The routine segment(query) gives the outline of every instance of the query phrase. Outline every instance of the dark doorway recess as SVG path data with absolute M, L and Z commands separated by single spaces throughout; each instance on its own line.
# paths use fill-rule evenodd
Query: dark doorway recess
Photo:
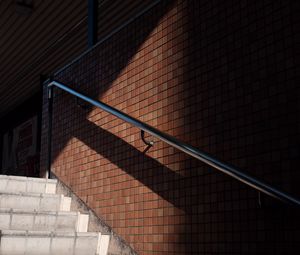
M 1 124 L 0 127 L 0 152 L 1 174 L 12 175 L 22 175 L 32 177 L 39 176 L 39 164 L 41 136 L 41 123 L 42 101 L 42 95 L 41 91 L 39 91 L 26 100 L 9 113 L 0 119 Z

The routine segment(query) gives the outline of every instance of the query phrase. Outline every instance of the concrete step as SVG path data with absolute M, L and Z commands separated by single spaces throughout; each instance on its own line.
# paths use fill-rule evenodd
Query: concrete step
M 21 192 L 17 193 L 0 192 L 0 208 L 30 210 L 34 210 L 42 212 L 45 211 L 70 211 L 71 199 L 70 197 L 64 197 L 63 195 L 51 194 L 25 193 Z
M 89 216 L 78 212 L 46 212 L 28 211 L 13 209 L 0 209 L 0 230 L 28 230 L 51 231 L 65 231 L 87 232 Z
M 55 194 L 56 190 L 57 180 L 49 179 L 37 178 L 33 178 L 17 176 L 0 175 L 0 192 L 4 191 L 7 192 L 19 192 L 40 193 L 44 193 Z
M 11 255 L 22 255 L 26 254 L 35 255 L 73 255 L 106 255 L 107 253 L 110 236 L 97 233 L 59 233 L 55 233 L 47 231 L 21 231 L 5 230 L 1 232 L 0 254 Z

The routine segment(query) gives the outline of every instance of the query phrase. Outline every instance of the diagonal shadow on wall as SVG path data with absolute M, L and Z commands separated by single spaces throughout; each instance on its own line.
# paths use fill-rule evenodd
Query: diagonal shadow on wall
M 71 134 L 78 139 L 89 146 L 89 148 L 93 150 L 97 153 L 108 159 L 118 167 L 145 185 L 154 192 L 170 203 L 177 207 L 177 208 L 189 213 L 192 213 L 192 202 L 188 206 L 183 198 L 181 193 L 184 189 L 185 193 L 184 196 L 195 199 L 194 204 L 202 203 L 203 196 L 200 195 L 200 188 L 196 189 L 198 193 L 195 193 L 195 189 L 189 189 L 191 178 L 183 176 L 170 169 L 156 160 L 142 152 L 117 136 L 102 128 L 90 121 L 83 118 L 79 120 L 81 126 Z M 91 133 L 93 137 L 97 137 L 97 140 L 107 142 L 114 145 L 113 149 L 109 149 L 108 147 L 98 143 L 92 143 Z M 138 163 L 138 167 L 129 162 L 132 161 Z M 130 160 L 128 163 L 128 157 L 129 156 Z M 82 132 L 83 128 L 86 132 Z
M 138 52 L 140 48 L 150 35 L 164 16 L 171 8 L 175 1 L 163 1 L 144 14 L 133 22 L 135 24 L 126 27 L 99 45 L 63 70 L 53 78 L 67 84 L 71 84 L 73 88 L 78 90 L 94 98 L 96 94 L 100 98 L 112 85 L 125 67 L 129 64 L 131 60 Z M 78 115 L 89 116 L 89 111 L 82 113 L 78 113 L 78 108 L 74 106 L 75 98 L 62 95 L 63 91 L 55 90 L 54 95 L 53 113 L 54 147 L 56 142 L 59 142 L 59 148 L 52 148 L 52 162 L 55 160 L 70 139 L 69 133 L 72 134 L 74 125 L 70 125 L 70 121 L 74 124 L 76 120 L 69 117 Z M 56 128 L 65 130 L 62 132 L 55 132 Z

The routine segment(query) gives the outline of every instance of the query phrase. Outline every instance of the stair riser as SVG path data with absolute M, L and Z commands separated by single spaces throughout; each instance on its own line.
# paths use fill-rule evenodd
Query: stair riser
M 0 175 L 0 255 L 94 255 L 107 255 L 110 238 L 110 235 L 103 235 L 93 232 L 87 232 L 88 228 L 89 215 L 76 212 L 70 212 L 71 202 L 71 198 L 56 193 L 57 181 L 43 179 Z
M 69 214 L 56 214 L 28 213 L 0 212 L 0 230 L 30 230 L 61 231 L 69 231 L 86 232 L 88 227 L 88 215 L 83 215 L 75 213 Z
M 63 255 L 88 255 L 86 254 L 101 255 L 106 254 L 107 247 L 102 247 L 102 252 L 100 247 L 101 243 L 101 234 L 90 236 L 78 236 L 80 237 L 65 236 L 51 237 L 50 235 L 46 236 L 39 236 L 13 235 L 7 235 L 4 233 L 1 239 L 0 250 L 0 254 L 11 255 L 19 255 L 23 254 L 38 255 L 52 255 L 56 254 Z
M 35 180 L 32 178 L 16 178 L 12 179 L 8 178 L 0 178 L 0 192 L 23 192 L 38 193 L 42 193 L 55 194 L 56 190 L 56 182 L 39 181 Z
M 5 194 L 1 194 L 0 197 L 0 208 L 9 208 L 26 210 L 49 211 L 69 211 L 71 202 L 70 198 L 65 197 L 57 195 L 58 196 L 33 196 Z

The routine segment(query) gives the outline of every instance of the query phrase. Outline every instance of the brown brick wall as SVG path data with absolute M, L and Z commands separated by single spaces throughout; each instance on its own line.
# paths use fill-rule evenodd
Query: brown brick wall
M 296 1 L 178 1 L 164 1 L 61 72 L 54 78 L 131 115 L 212 154 L 299 197 L 299 142 L 300 138 L 299 117 L 299 87 L 296 81 L 297 73 L 299 30 L 298 7 Z M 187 156 L 159 141 L 145 153 L 146 145 L 141 141 L 139 130 L 98 109 L 93 108 L 83 109 L 77 106 L 74 97 L 56 90 L 54 99 L 52 169 L 59 178 L 70 187 L 100 216 L 141 254 L 298 254 L 299 250 L 299 222 L 296 209 L 275 202 L 263 196 L 260 208 L 257 192 Z M 44 132 L 41 165 L 45 166 L 46 152 L 46 105 L 45 101 L 43 128 Z

